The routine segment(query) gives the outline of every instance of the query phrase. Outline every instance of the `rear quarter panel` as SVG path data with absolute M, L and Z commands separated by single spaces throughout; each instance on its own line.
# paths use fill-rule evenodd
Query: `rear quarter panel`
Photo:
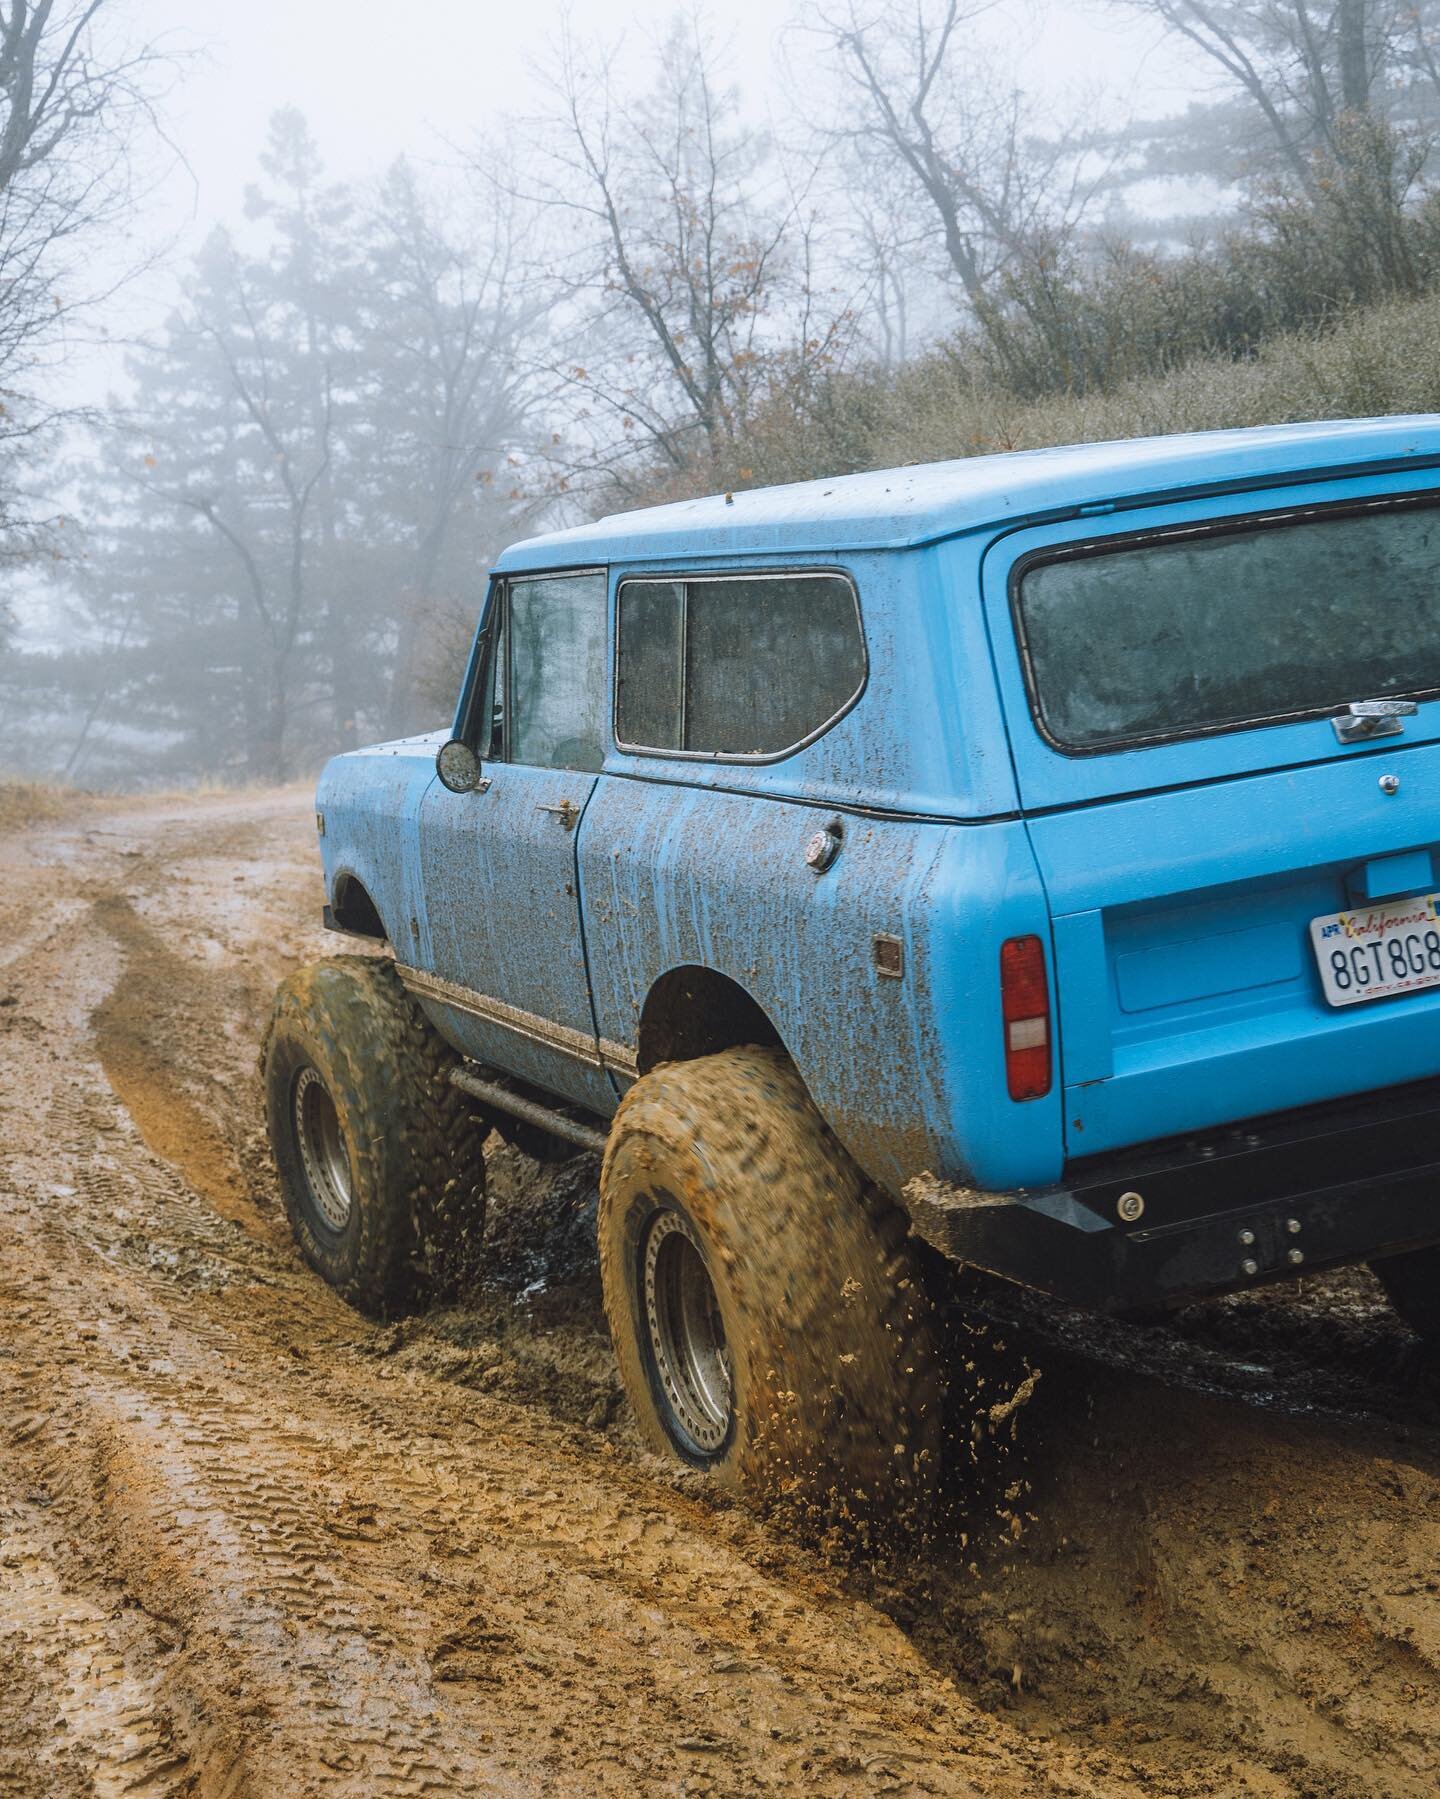
M 805 843 L 827 816 L 806 804 L 602 777 L 583 824 L 579 864 L 600 1036 L 634 1045 L 646 996 L 656 979 L 676 966 L 702 966 L 731 977 L 765 1009 L 827 1121 L 871 1178 L 896 1191 L 919 1172 L 999 1187 L 1052 1179 L 1059 1173 L 1059 1111 L 1055 1096 L 1017 1108 L 1004 1089 L 997 948 L 1002 937 L 1046 929 L 1043 901 L 1024 829 L 1010 822 L 970 826 L 873 818 L 845 818 L 844 848 L 830 871 L 817 877 L 804 862 Z M 905 974 L 898 980 L 877 973 L 871 944 L 877 931 L 902 939 Z

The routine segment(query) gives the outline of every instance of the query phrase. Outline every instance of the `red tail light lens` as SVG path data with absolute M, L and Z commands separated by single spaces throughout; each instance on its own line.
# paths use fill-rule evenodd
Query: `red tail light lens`
M 1050 1012 L 1043 945 L 1037 935 L 1007 939 L 1001 946 L 1000 965 L 1007 1082 L 1010 1099 L 1020 1101 L 1040 1098 L 1049 1092 L 1051 1081 Z

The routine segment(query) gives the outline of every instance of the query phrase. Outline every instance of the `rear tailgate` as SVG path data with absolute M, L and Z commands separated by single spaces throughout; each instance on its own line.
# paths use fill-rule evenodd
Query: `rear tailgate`
M 1167 505 L 1132 514 L 1013 532 L 992 545 L 985 562 L 985 597 L 1023 807 L 1052 914 L 1068 1154 L 1083 1155 L 1440 1073 L 1440 956 L 1428 896 L 1440 893 L 1440 699 L 1421 697 L 1398 735 L 1341 744 L 1329 715 L 1252 722 L 1287 710 L 1325 674 L 1333 631 L 1340 687 L 1321 696 L 1335 704 L 1440 687 L 1440 632 L 1418 631 L 1413 653 L 1393 653 L 1398 610 L 1366 637 L 1366 613 L 1397 588 L 1364 524 L 1338 535 L 1340 519 L 1369 521 L 1368 500 L 1421 490 L 1434 473 L 1405 482 L 1392 475 Z M 1117 665 L 1105 662 L 1098 631 L 1070 647 L 1081 696 L 1068 709 L 1048 707 L 1033 607 L 1017 598 L 1024 573 L 1079 542 L 1132 560 L 1090 563 L 1090 620 L 1113 620 Z M 1224 519 L 1235 525 L 1214 568 L 1227 585 L 1215 605 L 1214 692 L 1164 679 L 1156 648 L 1183 674 L 1211 652 L 1186 636 L 1180 611 L 1206 602 L 1195 564 L 1168 586 L 1160 554 L 1201 524 Z M 1270 652 L 1241 641 L 1249 608 L 1295 603 L 1295 571 L 1306 556 L 1305 630 L 1320 644 L 1313 666 L 1278 632 L 1286 659 L 1273 676 L 1282 704 L 1266 708 L 1263 691 L 1244 720 L 1221 717 L 1227 683 L 1251 706 L 1255 661 Z M 1427 559 L 1434 541 L 1436 613 L 1440 618 L 1440 511 L 1406 506 L 1406 557 Z M 1157 696 L 1151 718 L 1127 688 L 1126 640 L 1140 608 L 1149 610 L 1143 679 Z M 1131 708 L 1123 735 L 1148 739 L 1113 748 L 1101 724 Z M 1407 896 L 1415 902 L 1380 920 L 1369 908 Z M 1239 603 L 1234 580 L 1253 568 L 1256 592 Z M 1327 999 L 1319 969 L 1340 953 Z M 1164 719 L 1181 720 L 1189 734 L 1165 739 Z M 1265 514 L 1264 542 L 1247 521 Z M 1380 532 L 1401 516 L 1387 508 Z

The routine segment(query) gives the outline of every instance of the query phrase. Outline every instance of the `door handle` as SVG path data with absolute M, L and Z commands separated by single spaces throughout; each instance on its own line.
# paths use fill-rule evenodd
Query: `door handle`
M 1406 699 L 1396 700 L 1381 699 L 1351 702 L 1340 715 L 1331 719 L 1335 733 L 1340 743 L 1365 742 L 1377 737 L 1402 734 L 1404 727 L 1399 723 L 1400 717 L 1414 715 L 1418 709 L 1415 701 Z
M 539 804 L 536 809 L 557 815 L 566 831 L 573 830 L 580 815 L 580 810 L 568 798 L 557 804 Z

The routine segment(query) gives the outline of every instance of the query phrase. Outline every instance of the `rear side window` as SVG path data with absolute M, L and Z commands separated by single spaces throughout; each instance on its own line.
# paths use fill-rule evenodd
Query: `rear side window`
M 849 707 L 863 687 L 867 668 L 856 593 L 846 576 L 826 574 L 713 576 L 692 580 L 626 580 L 620 586 L 617 655 L 616 739 L 621 746 L 663 753 L 729 757 L 781 755 L 809 741 Z
M 1035 708 L 1044 732 L 1059 748 L 1082 753 L 1334 712 L 1352 700 L 1440 692 L 1440 515 L 1431 496 L 1429 505 L 1272 517 L 1232 529 L 1180 533 L 1123 547 L 1085 545 L 1059 558 L 1022 565 L 1014 589 L 1015 609 Z

